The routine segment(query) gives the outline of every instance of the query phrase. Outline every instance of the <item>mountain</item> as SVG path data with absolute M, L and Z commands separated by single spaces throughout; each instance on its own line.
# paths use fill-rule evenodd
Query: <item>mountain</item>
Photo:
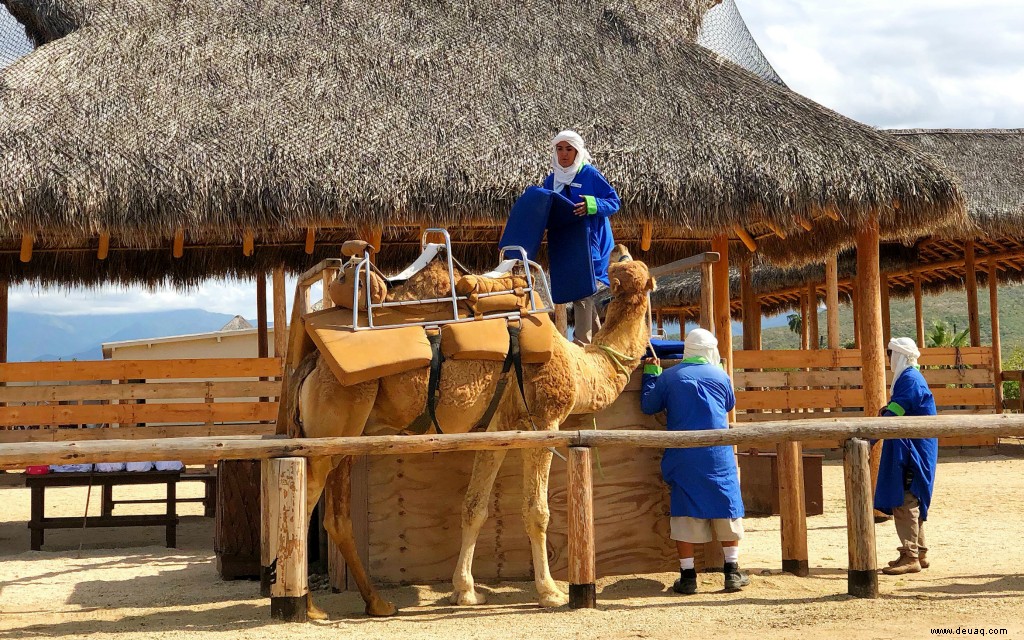
M 157 312 L 90 315 L 60 315 L 29 313 L 13 311 L 9 315 L 8 361 L 93 360 L 102 359 L 101 343 L 108 342 L 217 331 L 234 318 L 232 314 L 214 313 L 198 309 L 183 309 Z

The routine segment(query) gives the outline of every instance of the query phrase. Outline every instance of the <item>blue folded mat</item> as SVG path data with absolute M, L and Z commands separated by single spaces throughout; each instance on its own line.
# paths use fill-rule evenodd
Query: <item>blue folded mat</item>
M 589 297 L 597 291 L 589 243 L 588 229 L 584 218 L 573 214 L 574 205 L 569 199 L 551 190 L 535 186 L 528 187 L 513 206 L 500 241 L 500 247 L 522 246 L 531 260 L 536 258 L 546 230 L 548 237 L 548 256 L 552 298 L 555 303 L 562 304 Z
M 654 355 L 661 359 L 682 359 L 684 350 L 684 341 L 676 340 L 669 340 L 651 339 L 651 345 L 654 349 Z M 650 348 L 648 347 L 646 357 L 652 357 Z

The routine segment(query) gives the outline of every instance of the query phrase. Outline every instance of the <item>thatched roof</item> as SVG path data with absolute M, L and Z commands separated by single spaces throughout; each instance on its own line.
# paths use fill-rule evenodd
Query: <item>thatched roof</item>
M 902 141 L 913 145 L 933 155 L 959 179 L 966 198 L 968 214 L 976 224 L 975 232 L 964 236 L 953 233 L 952 237 L 1004 237 L 1024 238 L 1024 133 L 1024 129 L 957 130 L 952 129 L 914 129 L 887 131 Z
M 754 235 L 769 235 L 768 223 L 790 232 L 786 241 L 765 237 L 763 252 L 787 263 L 815 257 L 820 250 L 851 244 L 852 230 L 878 209 L 886 237 L 913 236 L 940 224 L 963 224 L 961 198 L 954 181 L 925 154 L 782 88 L 770 85 L 691 42 L 709 0 L 648 0 L 464 2 L 314 0 L 255 3 L 238 0 L 195 0 L 185 3 L 100 0 L 2 0 L 40 47 L 0 73 L 0 251 L 16 251 L 23 233 L 36 235 L 36 258 L 5 273 L 12 278 L 101 279 L 94 268 L 78 272 L 63 252 L 43 260 L 46 249 L 89 247 L 101 232 L 111 233 L 111 256 L 123 251 L 125 274 L 103 266 L 123 278 L 134 275 L 133 248 L 168 252 L 177 229 L 186 229 L 186 257 L 196 247 L 239 246 L 247 228 L 266 258 L 301 270 L 316 258 L 300 251 L 307 226 L 349 237 L 364 225 L 386 226 L 385 237 L 409 244 L 382 255 L 382 260 L 407 261 L 422 223 L 487 230 L 470 250 L 493 261 L 493 245 L 513 198 L 546 173 L 548 139 L 558 128 L 575 127 L 588 141 L 598 166 L 618 188 L 625 204 L 615 223 L 619 238 L 637 246 L 643 222 L 654 223 L 654 248 L 638 256 L 656 263 L 700 249 L 696 241 L 742 224 Z M 260 268 L 235 248 L 217 262 L 222 274 L 251 272 Z M 190 267 L 174 262 L 166 277 L 181 284 L 208 275 L 196 259 Z M 818 220 L 812 233 L 798 228 L 795 216 Z M 823 217 L 823 211 L 839 211 L 839 222 Z

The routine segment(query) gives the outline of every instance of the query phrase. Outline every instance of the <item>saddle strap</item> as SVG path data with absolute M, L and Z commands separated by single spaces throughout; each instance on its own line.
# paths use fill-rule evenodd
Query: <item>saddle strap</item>
M 498 407 L 501 398 L 507 385 L 509 373 L 514 366 L 519 389 L 534 431 L 537 429 L 525 395 L 520 343 L 521 327 L 510 324 L 506 326 L 509 334 L 509 349 L 503 365 L 495 391 L 484 414 L 470 432 L 479 432 L 487 429 Z
M 424 410 L 409 426 L 405 431 L 413 435 L 424 435 L 433 424 L 438 434 L 444 434 L 436 418 L 436 404 L 441 373 L 441 368 L 444 358 L 441 349 L 441 336 L 439 332 L 435 334 L 428 333 L 427 339 L 430 344 L 432 353 L 429 371 L 426 405 Z

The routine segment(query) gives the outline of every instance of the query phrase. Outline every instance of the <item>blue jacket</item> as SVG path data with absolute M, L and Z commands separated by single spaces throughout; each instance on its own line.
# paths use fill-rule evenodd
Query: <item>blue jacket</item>
M 612 230 L 608 218 L 620 209 L 620 203 L 617 193 L 600 172 L 590 164 L 584 164 L 571 184 L 565 188 L 562 194 L 575 203 L 586 200 L 588 213 L 586 220 L 596 281 L 610 287 L 608 275 L 608 260 L 614 245 Z M 549 174 L 542 185 L 549 190 L 553 188 L 554 174 Z
M 904 492 L 907 488 L 920 502 L 921 520 L 926 520 L 933 490 L 937 462 L 938 444 L 936 438 L 903 438 L 884 440 L 875 494 L 875 508 L 890 515 L 894 507 L 902 506 L 904 502 Z M 895 384 L 891 401 L 884 413 L 887 417 L 937 415 L 934 398 L 922 374 L 915 368 L 908 368 L 901 373 Z
M 645 414 L 652 415 L 663 410 L 667 411 L 667 428 L 674 431 L 728 429 L 728 413 L 735 405 L 735 397 L 730 379 L 722 368 L 701 362 L 683 362 L 657 375 L 645 373 L 642 384 L 641 408 Z M 666 449 L 662 461 L 662 475 L 671 490 L 671 515 L 705 519 L 738 518 L 744 515 L 735 456 L 731 445 L 682 449 Z

